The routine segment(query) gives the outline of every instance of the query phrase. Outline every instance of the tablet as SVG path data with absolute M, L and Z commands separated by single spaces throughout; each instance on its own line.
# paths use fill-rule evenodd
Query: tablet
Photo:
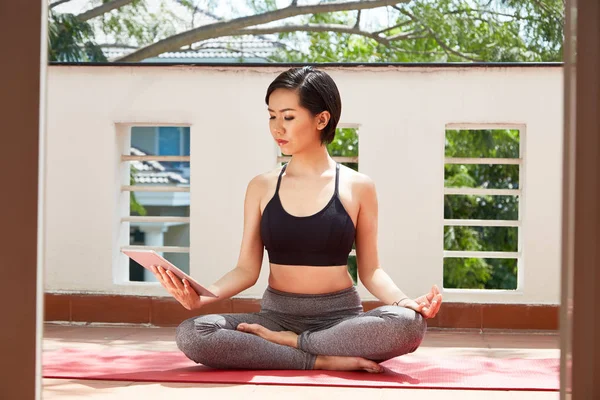
M 148 270 L 152 271 L 151 266 L 160 266 L 167 270 L 172 271 L 175 275 L 181 279 L 185 278 L 199 295 L 210 297 L 219 297 L 198 283 L 192 278 L 153 250 L 122 250 L 122 252 Z

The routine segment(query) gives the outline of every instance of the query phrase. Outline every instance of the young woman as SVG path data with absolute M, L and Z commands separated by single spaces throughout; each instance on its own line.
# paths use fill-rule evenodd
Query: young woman
M 268 106 L 270 131 L 283 153 L 292 156 L 287 165 L 254 177 L 249 183 L 245 197 L 243 238 L 237 266 L 208 288 L 222 299 L 229 298 L 254 285 L 258 278 L 265 247 L 270 261 L 269 285 L 263 295 L 260 313 L 205 315 L 186 320 L 177 329 L 176 340 L 179 348 L 193 361 L 217 368 L 264 369 L 314 369 L 383 371 L 378 362 L 415 351 L 421 343 L 426 330 L 425 319 L 435 317 L 443 298 L 434 284 L 430 292 L 412 301 L 393 282 L 379 264 L 377 245 L 378 209 L 375 186 L 370 178 L 338 164 L 329 156 L 326 145 L 333 140 L 341 112 L 340 94 L 332 78 L 325 72 L 308 67 L 289 69 L 279 75 L 268 88 L 265 100 Z M 197 309 L 217 299 L 201 297 L 184 281 L 160 268 L 153 270 L 163 286 L 187 309 Z M 355 241 L 359 277 L 364 286 L 385 305 L 364 313 L 359 295 L 347 270 L 347 258 Z

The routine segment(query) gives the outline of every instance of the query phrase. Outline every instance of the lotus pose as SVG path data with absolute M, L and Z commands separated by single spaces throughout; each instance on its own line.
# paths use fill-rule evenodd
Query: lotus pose
M 287 69 L 269 85 L 265 99 L 268 109 L 270 133 L 285 155 L 291 155 L 290 161 L 281 167 L 254 177 L 248 184 L 245 198 L 243 238 L 237 266 L 208 288 L 222 299 L 227 299 L 254 285 L 258 279 L 265 247 L 268 253 L 270 272 L 267 288 L 262 297 L 260 312 L 203 315 L 186 320 L 177 328 L 176 341 L 179 349 L 192 360 L 210 367 L 228 369 L 297 369 L 364 370 L 375 373 L 383 371 L 379 362 L 415 351 L 424 337 L 427 319 L 436 316 L 443 298 L 435 284 L 429 292 L 415 299 L 408 298 L 394 283 L 379 264 L 377 245 L 378 205 L 374 183 L 369 177 L 337 163 L 329 156 L 326 145 L 333 141 L 341 112 L 341 99 L 335 83 L 326 72 L 308 67 Z M 188 283 L 163 269 L 153 267 L 153 271 L 163 286 L 187 309 L 197 309 L 218 299 L 198 295 Z M 367 290 L 386 305 L 363 312 L 361 300 L 347 269 L 347 259 L 355 242 L 358 275 Z

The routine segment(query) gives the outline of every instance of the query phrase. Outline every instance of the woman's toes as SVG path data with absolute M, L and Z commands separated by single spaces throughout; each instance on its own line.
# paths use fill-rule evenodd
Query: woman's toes
M 237 330 L 258 336 L 264 339 L 272 342 L 277 344 L 286 345 L 292 347 L 297 347 L 297 339 L 298 335 L 293 332 L 289 331 L 273 331 L 259 324 L 240 323 L 237 327 Z
M 267 329 L 258 324 L 254 324 L 243 323 L 239 324 L 237 329 L 246 332 L 254 334 L 265 333 L 263 332 Z
M 362 359 L 360 365 L 362 369 L 364 369 L 369 372 L 374 373 L 379 373 L 383 372 L 383 367 L 382 367 L 377 363 L 373 361 L 365 359 Z

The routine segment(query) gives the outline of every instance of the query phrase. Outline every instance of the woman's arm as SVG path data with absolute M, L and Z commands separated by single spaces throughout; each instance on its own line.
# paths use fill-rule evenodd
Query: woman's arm
M 265 177 L 257 176 L 250 181 L 247 188 L 244 204 L 244 221 L 243 234 L 240 252 L 236 267 L 227 273 L 207 289 L 219 296 L 218 298 L 199 296 L 187 283 L 180 280 L 174 275 L 161 269 L 155 270 L 155 274 L 163 286 L 187 309 L 197 309 L 203 305 L 232 297 L 255 284 L 259 276 L 263 258 L 263 245 L 260 235 L 260 201 L 265 185 Z

